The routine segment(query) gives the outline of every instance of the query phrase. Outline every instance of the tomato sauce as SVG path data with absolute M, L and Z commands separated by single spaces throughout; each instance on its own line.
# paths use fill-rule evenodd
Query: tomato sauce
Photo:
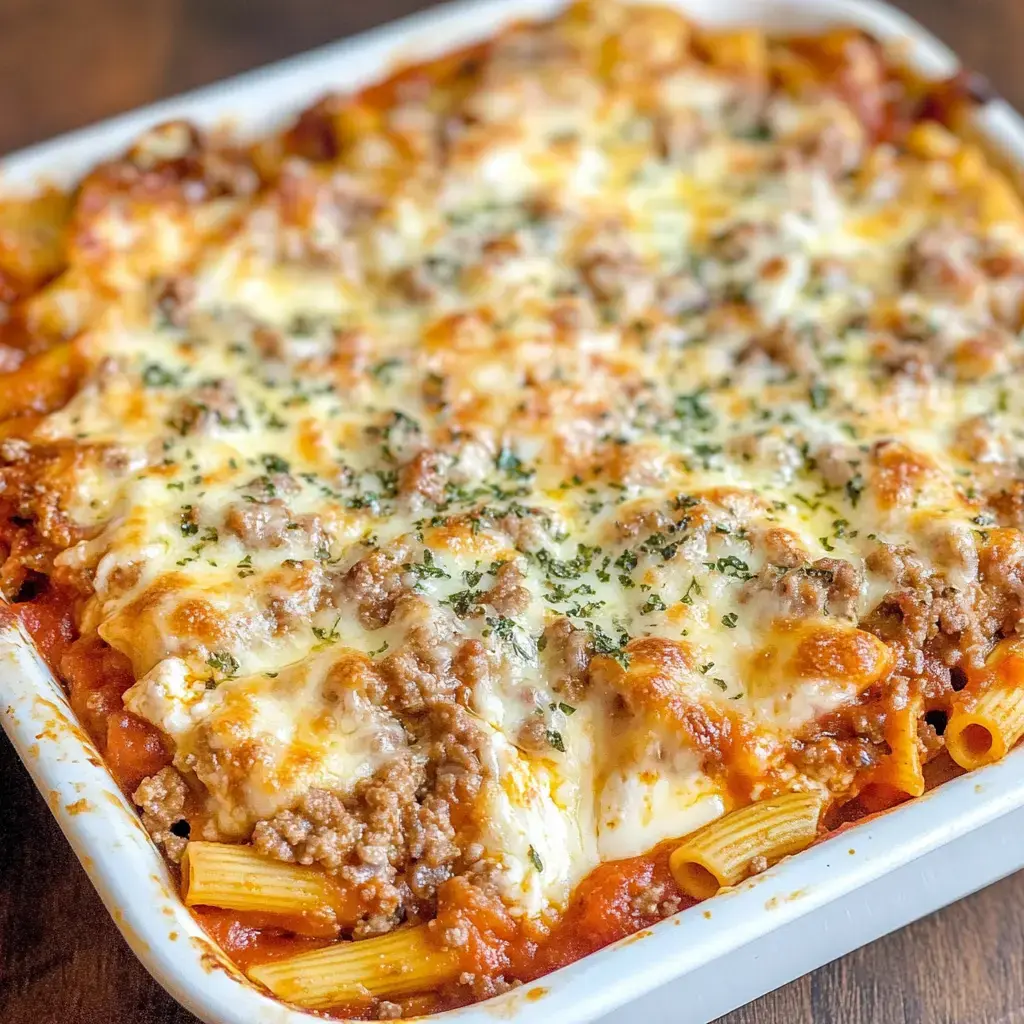
M 49 585 L 33 600 L 16 604 L 12 607 L 44 659 L 52 670 L 57 674 L 62 657 L 77 636 L 73 618 L 73 602 L 70 595 L 53 585 Z
M 669 857 L 678 842 L 667 842 L 644 855 L 599 865 L 577 885 L 567 909 L 556 921 L 520 923 L 498 899 L 490 899 L 463 878 L 452 879 L 441 888 L 435 927 L 444 931 L 455 927 L 466 939 L 460 946 L 460 963 L 466 972 L 477 975 L 504 976 L 529 982 L 656 923 L 668 913 L 687 908 L 698 902 L 682 894 L 669 870 Z
M 171 755 L 160 733 L 151 725 L 125 709 L 111 714 L 107 717 L 104 753 L 108 766 L 121 786 L 131 792 L 146 778 L 156 773 L 171 762 Z
M 656 923 L 668 913 L 694 905 L 697 901 L 682 894 L 672 877 L 667 861 L 677 843 L 668 841 L 647 854 L 598 866 L 578 885 L 564 914 L 557 920 L 523 922 L 509 914 L 507 906 L 460 876 L 441 886 L 437 916 L 430 926 L 441 942 L 449 929 L 457 929 L 459 964 L 463 971 L 480 979 L 503 977 L 527 983 Z M 206 908 L 193 908 L 194 915 L 210 936 L 241 970 L 326 946 L 331 941 L 290 934 L 265 915 Z M 401 1000 L 406 1014 L 425 1014 L 458 1007 L 473 1001 L 473 992 L 466 986 L 444 986 L 440 991 Z M 327 1016 L 354 1019 L 373 1019 L 375 1008 L 372 1003 L 354 1003 L 333 1008 Z
M 267 915 L 203 907 L 192 909 L 192 913 L 204 929 L 229 958 L 243 971 L 255 966 L 316 949 L 330 944 L 331 940 L 320 939 L 298 936 L 279 929 Z
M 579 883 L 562 915 L 525 921 L 513 917 L 504 903 L 461 877 L 452 878 L 439 889 L 437 914 L 430 926 L 441 942 L 454 929 L 461 971 L 478 979 L 501 978 L 527 983 L 655 924 L 663 917 L 699 902 L 681 893 L 669 869 L 669 857 L 678 842 L 670 840 L 644 855 L 599 865 Z M 135 682 L 130 660 L 97 637 L 77 638 L 73 620 L 74 597 L 51 582 L 37 597 L 12 607 L 52 669 L 66 681 L 73 710 L 98 746 L 117 781 L 129 794 L 141 781 L 171 762 L 172 753 L 157 729 L 124 708 L 123 694 Z M 295 934 L 280 917 L 203 907 L 191 911 L 210 937 L 241 970 L 329 945 L 333 939 Z M 447 985 L 436 992 L 402 1000 L 406 1013 L 431 1013 L 464 1005 L 480 997 L 467 985 Z M 833 811 L 820 842 L 882 813 L 878 800 L 854 800 Z M 376 1004 L 368 1001 L 335 1007 L 328 1015 L 372 1020 Z
M 531 965 L 524 970 L 524 980 L 530 980 L 561 967 L 654 924 L 666 914 L 659 908 L 667 903 L 674 909 L 685 909 L 698 901 L 684 895 L 676 884 L 668 866 L 670 854 L 678 845 L 678 841 L 661 844 L 650 853 L 624 860 L 600 864 L 580 883 L 566 912 L 541 946 Z
M 97 638 L 78 639 L 73 619 L 74 597 L 51 582 L 36 598 L 13 605 L 13 609 L 53 672 L 66 680 L 71 708 L 104 757 L 112 774 L 123 789 L 131 793 L 143 779 L 170 763 L 172 755 L 159 731 L 154 726 L 124 709 L 123 694 L 136 681 L 129 660 Z

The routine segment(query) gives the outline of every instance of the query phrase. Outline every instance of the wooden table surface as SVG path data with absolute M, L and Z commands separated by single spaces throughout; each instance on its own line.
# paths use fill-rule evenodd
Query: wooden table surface
M 203 0 L 0 0 L 0 153 L 360 30 L 428 4 L 415 0 Z M 192 1024 L 196 1019 L 175 1004 L 147 975 L 120 937 L 7 741 L 0 737 L 0 1022 L 14 1024 Z M 1024 1021 L 1024 872 L 819 970 L 721 1020 L 718 1024 L 898 1024 L 1017 1024 Z M 971 66 L 984 71 L 1019 109 L 1024 109 L 1024 0 L 901 0 L 900 5 L 954 46 Z

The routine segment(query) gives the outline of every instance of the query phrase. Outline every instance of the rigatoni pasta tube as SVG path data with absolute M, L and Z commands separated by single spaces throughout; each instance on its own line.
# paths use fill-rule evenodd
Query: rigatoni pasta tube
M 921 698 L 915 698 L 891 713 L 885 722 L 885 736 L 890 748 L 890 754 L 872 774 L 871 780 L 859 794 L 862 805 L 869 811 L 878 811 L 894 805 L 907 797 L 919 797 L 925 792 L 925 782 L 918 741 L 918 721 L 922 708 Z
M 979 692 L 972 687 L 963 693 L 951 712 L 944 734 L 947 750 L 955 762 L 968 771 L 1002 759 L 1024 734 L 1024 644 L 1017 636 L 1001 641 L 987 658 L 985 666 L 971 681 L 983 685 Z
M 3 375 L 4 385 L 0 392 L 0 420 L 31 413 L 48 412 L 60 407 L 68 398 L 73 391 L 76 378 L 82 372 L 83 363 L 72 342 L 64 342 L 50 349 L 28 357 L 17 370 L 12 370 Z
M 922 796 L 925 789 L 925 784 L 918 740 L 918 720 L 921 710 L 921 701 L 917 699 L 908 702 L 906 706 L 892 713 L 886 725 L 886 735 L 891 751 L 889 762 L 883 781 L 899 793 L 914 797 Z
M 337 911 L 340 903 L 340 893 L 334 882 L 322 872 L 312 868 L 276 861 L 264 856 L 247 846 L 205 842 L 189 842 L 181 863 L 184 902 L 189 906 L 200 905 L 277 915 L 288 918 L 287 925 L 294 932 L 332 938 L 338 933 Z
M 456 954 L 441 948 L 431 940 L 426 924 L 366 940 L 340 942 L 322 949 L 250 968 L 249 978 L 263 985 L 280 999 L 311 1009 L 322 1009 L 359 1000 L 371 996 L 381 998 L 409 995 L 432 990 L 457 976 L 461 969 Z
M 670 859 L 670 869 L 677 883 L 686 894 L 699 899 L 709 898 L 717 893 L 720 888 L 738 883 L 750 872 L 752 862 L 759 857 L 770 863 L 807 847 L 815 839 L 822 806 L 822 797 L 815 793 L 793 793 L 763 800 L 728 814 L 695 833 L 673 852 Z
M 954 761 L 968 771 L 1001 760 L 1024 734 L 1024 689 L 1014 682 L 1000 681 L 983 693 L 969 710 L 961 707 L 954 710 L 947 724 L 944 736 L 947 748 Z

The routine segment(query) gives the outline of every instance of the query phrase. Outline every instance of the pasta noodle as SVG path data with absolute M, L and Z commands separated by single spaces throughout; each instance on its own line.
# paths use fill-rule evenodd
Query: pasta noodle
M 250 911 L 287 917 L 289 926 L 299 933 L 333 938 L 338 932 L 337 911 L 340 905 L 340 891 L 334 882 L 322 871 L 297 865 L 279 862 L 263 856 L 246 846 L 206 842 L 190 842 L 181 863 L 184 900 L 187 906 L 203 905 L 233 910 Z
M 429 937 L 427 925 L 400 930 L 384 936 L 360 941 L 339 943 L 323 949 L 252 968 L 249 977 L 270 989 L 279 998 L 308 1008 L 317 1009 L 356 1001 L 368 997 L 396 997 L 434 989 L 457 976 L 460 970 L 455 954 L 441 949 Z
M 917 731 L 922 701 L 918 698 L 908 702 L 904 707 L 892 712 L 886 722 L 885 734 L 891 752 L 859 795 L 861 803 L 868 811 L 881 810 L 906 798 L 921 796 L 926 789 Z
M 1024 734 L 1024 704 L 1019 686 L 1003 683 L 985 692 L 970 709 L 957 709 L 948 722 L 945 734 L 947 748 L 952 758 L 963 768 L 971 770 L 1000 760 Z
M 501 982 L 531 979 L 805 848 L 829 824 L 920 795 L 942 739 L 921 724 L 924 711 L 948 716 L 948 752 L 967 768 L 1001 757 L 1024 732 L 1020 659 L 1009 642 L 959 691 L 949 669 L 998 639 L 1024 600 L 1005 582 L 1024 560 L 1023 487 L 1019 340 L 1024 323 L 1024 217 L 1010 185 L 960 127 L 981 95 L 965 77 L 924 83 L 854 25 L 795 37 L 756 27 L 703 27 L 675 9 L 583 0 L 547 21 L 520 24 L 351 94 L 330 93 L 273 134 L 251 141 L 177 121 L 152 128 L 63 193 L 0 202 L 0 590 L 68 686 L 72 706 L 170 862 L 181 863 L 184 900 L 253 977 L 284 998 L 318 1009 L 417 993 L 401 1012 L 469 1002 Z M 455 956 L 432 942 L 466 925 L 474 939 Z M 624 890 L 672 890 L 665 900 L 623 901 Z
M 969 770 L 992 763 L 1003 758 L 1024 734 L 1024 659 L 1018 651 L 1018 641 L 1011 639 L 999 644 L 989 657 L 981 676 L 981 682 L 989 684 L 976 696 L 973 689 L 967 691 L 955 706 L 946 726 L 945 739 L 950 756 L 962 767 Z
M 955 712 L 948 723 L 945 736 L 950 755 L 963 768 L 970 770 L 1001 760 L 1024 733 L 1024 704 L 1018 687 L 1002 684 L 983 694 L 970 710 L 961 709 Z
M 30 358 L 17 370 L 5 375 L 0 394 L 0 420 L 58 407 L 72 391 L 77 360 L 71 343 L 65 343 Z
M 767 44 L 764 34 L 756 29 L 741 29 L 727 32 L 709 32 L 701 35 L 701 42 L 710 62 L 714 65 L 733 72 L 761 77 L 766 73 L 768 58 Z
M 813 793 L 793 793 L 761 801 L 726 815 L 697 832 L 672 853 L 669 866 L 677 883 L 687 895 L 700 899 L 712 897 L 723 887 L 736 884 L 749 874 L 756 859 L 763 858 L 769 864 L 807 847 L 816 837 L 822 802 L 820 795 Z

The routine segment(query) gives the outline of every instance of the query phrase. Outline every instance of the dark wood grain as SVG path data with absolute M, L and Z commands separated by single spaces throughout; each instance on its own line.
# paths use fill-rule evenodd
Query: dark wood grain
M 338 0 L 19 0 L 0 0 L 0 153 L 371 26 L 428 4 L 415 0 L 377 0 L 372 5 Z M 124 944 L 9 744 L 0 738 L 0 1022 L 14 1024 L 194 1024 L 195 1018 L 179 1007 L 152 981 Z M 822 969 L 724 1018 L 718 1024 L 1019 1024 L 1024 1017 L 1024 877 L 1024 872 Z M 903 0 L 902 6 L 956 48 L 970 65 L 986 72 L 1017 108 L 1024 108 L 1024 0 Z

